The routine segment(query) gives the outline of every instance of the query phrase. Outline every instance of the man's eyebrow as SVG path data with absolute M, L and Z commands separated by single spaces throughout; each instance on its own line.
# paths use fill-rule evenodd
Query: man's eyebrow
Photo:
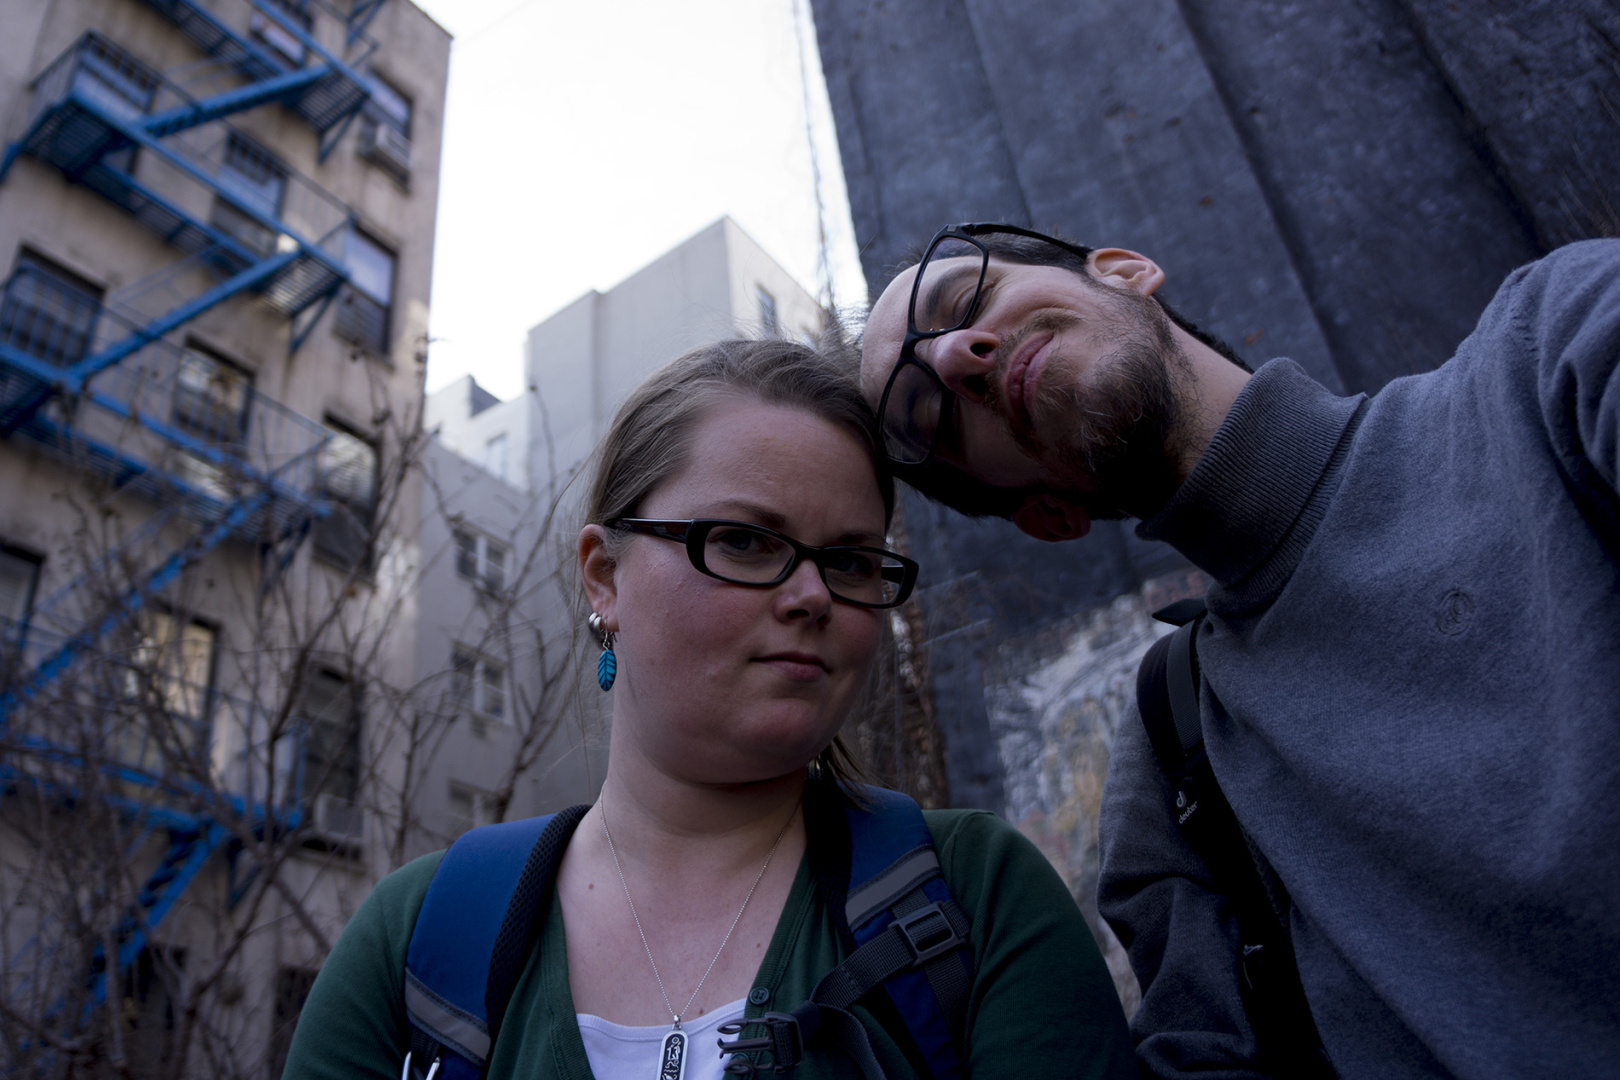
M 962 266 L 955 269 L 946 271 L 940 274 L 928 290 L 923 311 L 930 314 L 937 310 L 943 292 L 958 281 L 965 275 L 976 276 L 978 270 L 971 266 Z

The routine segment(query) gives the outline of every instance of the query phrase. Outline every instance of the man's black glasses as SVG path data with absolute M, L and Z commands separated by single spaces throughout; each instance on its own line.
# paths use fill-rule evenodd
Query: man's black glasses
M 815 564 L 831 596 L 862 607 L 889 608 L 905 602 L 915 585 L 919 565 L 909 558 L 884 549 L 858 546 L 810 546 L 769 528 L 745 522 L 714 519 L 679 520 L 620 518 L 607 522 L 606 527 L 682 543 L 695 570 L 731 584 L 768 588 L 786 581 L 806 558 Z
M 956 399 L 931 366 L 916 357 L 918 343 L 967 327 L 977 315 L 991 250 L 977 237 L 996 234 L 1027 238 L 1050 244 L 1085 261 L 1091 249 L 1016 226 L 992 223 L 969 223 L 947 226 L 934 236 L 920 261 L 910 294 L 907 329 L 898 360 L 880 397 L 879 410 L 885 453 L 893 466 L 922 466 L 938 451 L 941 433 L 951 428 Z

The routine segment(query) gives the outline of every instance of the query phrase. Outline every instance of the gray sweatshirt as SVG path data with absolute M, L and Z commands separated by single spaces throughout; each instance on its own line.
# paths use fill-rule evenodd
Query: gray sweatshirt
M 1392 382 L 1371 399 L 1334 397 L 1286 359 L 1267 363 L 1246 387 L 1187 482 L 1139 534 L 1170 542 L 1215 579 L 1199 640 L 1203 729 L 1212 766 L 1241 823 L 1291 894 L 1290 931 L 1309 1003 L 1334 1066 L 1343 1078 L 1620 1076 L 1620 390 L 1620 241 L 1572 244 L 1511 275 L 1455 357 L 1436 371 Z M 1253 1077 L 1253 1040 L 1238 998 L 1235 924 L 1211 891 L 1209 872 L 1178 836 L 1168 792 L 1138 721 L 1118 732 L 1102 807 L 1100 908 L 1128 948 L 1144 994 L 1133 1024 L 1139 1055 L 1152 1076 Z

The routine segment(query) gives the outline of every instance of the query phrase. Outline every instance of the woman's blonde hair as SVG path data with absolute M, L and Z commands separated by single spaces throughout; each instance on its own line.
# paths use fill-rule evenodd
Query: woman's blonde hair
M 886 527 L 894 508 L 894 485 L 883 459 L 878 424 L 855 375 L 859 369 L 843 343 L 829 343 L 814 349 L 788 340 L 725 340 L 692 351 L 664 366 L 635 389 L 621 406 L 597 450 L 582 523 L 602 525 L 619 518 L 636 516 L 645 498 L 685 466 L 696 429 L 716 406 L 727 399 L 747 399 L 803 410 L 855 435 L 869 453 L 884 505 Z M 838 738 L 816 758 L 817 770 L 851 792 L 865 782 L 859 767 Z M 610 529 L 607 555 L 614 559 L 624 538 Z

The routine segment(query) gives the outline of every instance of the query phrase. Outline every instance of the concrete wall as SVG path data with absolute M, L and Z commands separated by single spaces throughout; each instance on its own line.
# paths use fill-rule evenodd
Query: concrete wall
M 1545 0 L 1524 4 L 1458 4 L 1432 0 L 1103 0 L 1079 5 L 1040 0 L 812 0 L 863 267 L 875 297 L 907 254 L 949 221 L 1000 220 L 1148 253 L 1167 270 L 1166 298 L 1255 363 L 1286 354 L 1331 388 L 1363 392 L 1445 361 L 1510 269 L 1571 238 L 1620 232 L 1620 11 L 1597 0 Z M 1126 529 L 1099 525 L 1084 542 L 1046 548 L 997 523 L 972 523 L 913 497 L 902 500 L 912 547 L 924 566 L 919 595 L 953 802 L 1003 811 L 1042 844 L 1087 907 L 1095 890 L 1095 800 L 1114 723 L 1131 712 L 1126 677 L 1152 634 L 1143 613 L 1200 585 L 1176 553 L 1137 541 Z M 1122 994 L 1133 993 L 1116 949 Z

